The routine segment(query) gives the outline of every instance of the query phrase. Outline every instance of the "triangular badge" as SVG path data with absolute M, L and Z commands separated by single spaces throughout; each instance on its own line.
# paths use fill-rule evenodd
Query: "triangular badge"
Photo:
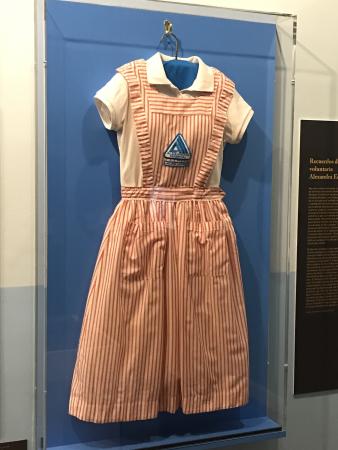
M 164 165 L 168 166 L 177 167 L 185 167 L 189 165 L 191 157 L 191 151 L 186 142 L 182 134 L 178 133 L 173 140 L 166 149 L 164 153 Z

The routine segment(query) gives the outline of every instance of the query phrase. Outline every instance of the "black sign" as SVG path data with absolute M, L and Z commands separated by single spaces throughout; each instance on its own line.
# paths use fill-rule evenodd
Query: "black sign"
M 294 393 L 297 394 L 334 389 L 338 389 L 338 121 L 301 120 L 299 184 L 298 237 L 297 260 L 296 321 L 295 362 L 295 380 Z
M 27 450 L 27 440 L 19 440 L 21 441 L 16 441 L 6 442 L 0 443 L 0 450 Z

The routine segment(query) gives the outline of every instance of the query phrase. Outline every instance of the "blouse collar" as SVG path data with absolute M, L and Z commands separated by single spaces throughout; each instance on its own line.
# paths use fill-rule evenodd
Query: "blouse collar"
M 184 60 L 199 64 L 197 75 L 190 87 L 181 90 L 184 91 L 203 91 L 212 92 L 214 89 L 214 75 L 211 66 L 209 66 L 198 56 L 193 55 L 189 57 L 178 57 L 179 60 Z M 167 55 L 158 51 L 146 60 L 147 66 L 147 79 L 150 84 L 164 84 L 169 85 L 174 89 L 179 90 L 167 77 L 162 63 L 176 58 L 176 57 Z

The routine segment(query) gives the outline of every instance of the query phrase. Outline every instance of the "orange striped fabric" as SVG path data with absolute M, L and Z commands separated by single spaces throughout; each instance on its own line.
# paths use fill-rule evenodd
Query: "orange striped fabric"
M 204 412 L 235 407 L 248 403 L 249 366 L 248 361 L 248 335 L 241 273 L 235 231 L 223 198 L 226 193 L 219 187 L 208 187 L 208 180 L 220 148 L 227 108 L 231 99 L 233 83 L 214 68 L 215 90 L 192 98 L 173 98 L 163 95 L 147 82 L 144 60 L 135 60 L 117 69 L 126 77 L 140 148 L 143 178 L 142 187 L 121 186 L 121 199 L 107 223 L 100 246 L 87 298 L 69 399 L 69 413 L 79 419 L 98 423 L 149 419 L 157 416 L 160 411 L 174 412 L 180 407 L 184 413 Z M 190 167 L 170 167 L 162 165 L 163 151 L 178 132 L 182 133 L 193 152 Z

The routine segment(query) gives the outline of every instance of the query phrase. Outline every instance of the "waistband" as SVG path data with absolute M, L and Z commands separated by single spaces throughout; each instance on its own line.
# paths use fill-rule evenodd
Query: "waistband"
M 164 200 L 174 200 L 210 199 L 222 199 L 226 195 L 223 189 L 219 187 L 198 188 L 196 187 L 164 187 L 160 186 L 148 187 L 137 187 L 121 186 L 121 198 L 146 198 Z

